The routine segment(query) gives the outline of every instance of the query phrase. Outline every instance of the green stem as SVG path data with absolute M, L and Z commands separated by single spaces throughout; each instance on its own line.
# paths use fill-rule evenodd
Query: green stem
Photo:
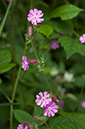
M 5 22 L 6 22 L 6 20 L 7 16 L 9 12 L 10 6 L 11 8 L 12 0 L 9 2 L 9 4 L 6 12 L 2 23 L 0 29 L 0 37 L 2 32 Z
M 12 33 L 12 62 L 15 63 L 15 33 L 14 29 L 15 27 L 14 22 L 14 18 L 11 12 L 10 14 L 11 19 Z M 12 82 L 13 88 L 14 88 L 16 77 L 16 68 L 15 66 L 12 70 Z
M 44 122 L 48 129 L 50 129 L 50 128 L 46 122 L 47 121 Z
M 13 105 L 11 105 L 10 108 L 10 129 L 12 129 L 13 117 Z
M 43 75 L 47 83 L 48 87 L 52 93 L 52 91 L 51 86 L 50 86 L 48 81 L 44 72 L 42 72 Z
M 79 37 L 79 35 L 74 29 L 73 33 L 78 37 Z
M 0 88 L 0 90 L 10 103 L 11 103 L 11 100 L 4 91 Z
M 21 64 L 19 68 L 19 69 L 16 80 L 13 92 L 12 97 L 12 103 L 14 100 L 15 94 L 18 82 L 21 70 Z
M 36 52 L 35 48 L 33 43 L 31 42 L 35 55 L 38 61 L 39 61 L 39 59 Z
M 44 72 L 42 72 L 43 75 L 45 79 L 50 90 L 51 92 L 52 90 L 50 86 L 48 81 Z M 37 54 L 33 43 L 31 42 L 35 55 L 38 61 L 39 61 L 38 55 Z
M 67 117 L 68 120 L 74 125 L 76 129 L 78 129 L 78 127 L 73 123 L 75 122 L 71 122 L 73 121 Z
M 11 103 L 13 103 L 16 91 L 16 90 L 18 83 L 20 75 L 21 69 L 21 63 L 20 65 L 17 76 L 16 80 L 13 91 L 12 95 L 12 99 Z M 13 117 L 13 105 L 11 105 L 10 110 L 11 108 L 10 115 L 10 129 L 12 129 Z M 27 50 L 27 46 L 26 44 L 25 49 L 24 56 Z

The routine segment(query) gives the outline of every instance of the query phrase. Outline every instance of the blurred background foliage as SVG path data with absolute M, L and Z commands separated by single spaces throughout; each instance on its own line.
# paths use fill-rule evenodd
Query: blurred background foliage
M 59 0 L 61 1 L 55 0 L 13 0 L 13 2 L 7 18 L 5 24 L 2 34 L 0 38 L 0 87 L 11 99 L 13 89 L 17 74 L 18 69 L 21 62 L 21 59 L 23 54 L 25 42 L 25 34 L 28 33 L 28 27 L 29 23 L 27 21 L 27 13 L 28 15 L 30 9 L 33 8 L 41 9 L 44 14 L 44 19 L 45 19 L 43 23 L 47 23 L 47 24 L 52 26 L 53 30 L 53 32 L 48 38 L 42 34 L 38 33 L 36 34 L 35 43 L 36 48 L 39 58 L 43 55 L 46 60 L 45 63 L 44 71 L 47 77 L 52 89 L 57 98 L 59 94 L 59 100 L 64 100 L 65 102 L 64 106 L 62 107 L 64 111 L 69 112 L 73 112 L 85 113 L 85 109 L 81 107 L 81 103 L 85 98 L 85 58 L 83 54 L 82 56 L 82 53 L 72 55 L 67 61 L 66 57 L 66 53 L 64 49 L 60 44 L 60 47 L 56 50 L 52 50 L 50 47 L 51 40 L 54 39 L 61 37 L 57 32 L 65 34 L 67 36 L 74 38 L 76 37 L 76 32 L 80 35 L 82 35 L 85 31 L 85 12 L 80 12 L 77 17 L 76 17 L 71 20 L 63 21 L 59 18 L 53 18 L 49 21 L 50 16 L 49 14 L 56 8 L 60 6 L 65 4 L 69 4 L 69 3 L 77 6 L 80 8 L 84 9 L 85 7 L 85 0 L 67 0 Z M 38 68 L 37 70 L 35 63 L 34 65 L 30 65 L 30 67 L 28 71 L 21 70 L 20 78 L 19 81 L 15 98 L 15 102 L 20 103 L 25 103 L 34 104 L 36 94 L 41 91 L 49 91 L 49 90 L 42 74 L 38 72 Z M 9 129 L 9 113 L 10 109 L 9 106 L 0 106 L 0 129 Z M 0 25 L 2 21 L 9 3 L 4 0 L 0 0 L 0 18 L 1 16 Z M 17 109 L 22 109 L 28 112 L 32 115 L 33 115 L 33 106 L 23 105 L 15 105 L 14 108 Z M 28 60 L 34 59 L 35 57 L 33 50 L 33 49 L 29 43 L 29 48 L 26 55 L 28 58 Z M 6 99 L 2 93 L 1 91 L 0 94 L 0 104 L 8 103 L 7 99 Z M 69 73 L 73 74 L 72 82 L 67 79 L 67 80 L 64 78 L 66 71 Z M 18 122 L 14 118 L 13 124 L 13 128 L 17 128 Z M 62 118 L 62 122 L 63 120 L 65 118 Z

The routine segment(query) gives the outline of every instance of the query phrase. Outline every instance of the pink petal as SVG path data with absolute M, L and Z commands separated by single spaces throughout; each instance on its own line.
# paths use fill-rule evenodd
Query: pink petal
M 48 111 L 45 111 L 44 116 L 47 116 Z
M 50 113 L 52 116 L 56 116 L 55 115 L 51 110 Z
M 22 56 L 22 60 L 24 61 L 28 59 L 27 58 L 26 56 Z
M 85 38 L 85 34 L 83 34 L 84 39 Z
M 43 97 L 43 93 L 41 92 L 39 92 L 39 94 L 42 98 Z

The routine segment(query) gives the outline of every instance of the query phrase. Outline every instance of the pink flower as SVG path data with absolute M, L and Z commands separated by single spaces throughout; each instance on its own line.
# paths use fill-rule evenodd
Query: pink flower
M 59 48 L 59 42 L 56 40 L 52 40 L 50 46 L 53 50 L 57 50 L 55 49 Z
M 25 70 L 28 70 L 29 69 L 29 65 L 27 65 L 31 62 L 28 61 L 26 56 L 22 56 L 22 62 L 23 60 L 22 64 L 22 68 Z
M 84 36 L 80 36 L 79 40 L 80 40 L 81 43 L 85 43 L 85 34 L 82 35 Z
M 54 114 L 58 112 L 57 108 L 58 110 L 58 107 L 55 102 L 51 102 L 45 106 L 43 106 L 43 108 L 47 108 L 43 111 L 45 117 L 46 116 L 48 115 L 48 117 L 52 117 L 50 116 L 54 117 L 52 116 L 56 115 Z
M 50 98 L 50 94 L 49 94 L 45 91 L 44 93 L 40 92 L 39 91 L 39 95 L 36 95 L 36 98 L 38 98 L 34 101 L 38 104 L 36 105 L 40 105 L 42 107 L 46 105 L 47 104 L 53 100 Z
M 52 96 L 52 100 L 55 102 L 59 102 L 59 101 L 56 97 Z
M 62 99 L 60 102 L 60 107 L 64 107 L 63 106 L 65 103 L 64 99 L 63 101 Z
M 34 11 L 32 8 L 29 12 L 27 20 L 28 18 L 28 22 L 29 20 L 32 24 L 37 25 L 37 23 L 42 23 L 40 22 L 44 21 L 44 18 L 40 18 L 45 14 L 43 13 L 42 12 L 42 11 L 35 8 Z
M 81 104 L 82 108 L 85 108 L 85 101 L 82 101 Z
M 31 129 L 27 126 L 24 127 L 23 124 L 19 124 L 17 128 L 18 129 Z

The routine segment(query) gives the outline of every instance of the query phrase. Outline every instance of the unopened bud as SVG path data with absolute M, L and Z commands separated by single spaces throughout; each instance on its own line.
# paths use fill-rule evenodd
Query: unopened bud
M 59 101 L 56 97 L 52 96 L 52 100 L 56 102 L 60 102 Z
M 31 124 L 25 121 L 24 120 L 24 124 L 29 125 L 27 126 L 31 126 Z
M 34 116 L 34 118 L 40 120 L 40 117 L 36 116 Z
M 33 32 L 33 28 L 31 24 L 30 24 L 28 28 L 28 35 L 31 36 L 32 36 Z
M 36 28 L 39 28 L 40 26 L 41 25 L 37 25 Z
M 29 64 L 33 64 L 37 63 L 37 60 L 36 59 L 33 59 L 29 61 L 31 63 Z

